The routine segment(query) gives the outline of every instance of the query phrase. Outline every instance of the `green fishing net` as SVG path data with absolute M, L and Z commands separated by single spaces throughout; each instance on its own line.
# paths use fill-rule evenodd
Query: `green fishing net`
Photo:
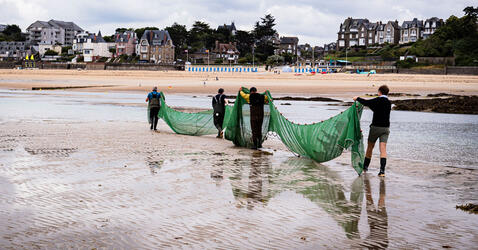
M 277 135 L 289 150 L 299 155 L 308 157 L 318 162 L 324 162 L 329 161 L 341 155 L 344 150 L 350 149 L 352 166 L 359 175 L 362 173 L 364 153 L 360 122 L 363 106 L 356 102 L 346 110 L 337 115 L 332 117 L 327 120 L 311 124 L 299 124 L 291 122 L 281 114 L 274 104 L 273 99 L 268 90 L 263 94 L 268 97 L 269 103 L 264 105 L 264 118 L 262 130 L 263 142 L 267 137 L 269 131 Z M 213 110 L 191 113 L 178 111 L 166 105 L 163 92 L 161 95 L 161 108 L 158 116 L 166 122 L 175 133 L 189 135 L 201 135 L 218 134 L 213 122 Z M 227 106 L 224 120 L 225 138 L 233 142 L 236 146 L 247 147 L 252 146 L 249 105 L 245 99 L 238 93 L 234 106 Z M 241 88 L 244 93 L 249 94 L 248 88 Z

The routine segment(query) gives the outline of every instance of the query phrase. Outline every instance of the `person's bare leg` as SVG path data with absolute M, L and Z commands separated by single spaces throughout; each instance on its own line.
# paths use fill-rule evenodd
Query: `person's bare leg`
M 364 162 L 364 171 L 368 171 L 368 167 L 370 163 L 375 142 L 371 142 L 369 141 L 368 143 L 366 152 Z
M 375 145 L 375 142 L 368 142 L 367 148 L 366 151 L 366 155 L 365 155 L 367 158 L 371 158 L 372 157 L 372 153 Z
M 385 176 L 385 170 L 387 154 L 386 149 L 386 142 L 380 142 L 380 147 L 379 145 L 380 151 L 380 169 L 379 176 Z
M 379 144 L 380 154 L 380 158 L 387 158 L 386 145 L 386 143 L 384 142 L 380 142 Z

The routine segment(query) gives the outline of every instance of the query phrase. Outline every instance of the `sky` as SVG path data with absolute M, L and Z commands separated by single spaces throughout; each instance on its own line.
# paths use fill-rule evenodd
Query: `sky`
M 336 0 L 323 1 L 315 0 L 240 0 L 233 1 L 219 0 L 171 0 L 167 1 L 161 0 L 0 0 L 0 24 L 18 24 L 23 31 L 32 23 L 37 20 L 47 21 L 51 19 L 74 22 L 85 30 L 92 32 L 101 31 L 103 35 L 112 35 L 117 27 L 136 28 L 151 26 L 155 26 L 161 29 L 171 25 L 175 22 L 186 25 L 189 29 L 196 19 L 209 23 L 212 28 L 234 21 L 239 30 L 251 30 L 256 22 L 266 14 L 272 14 L 276 19 L 276 29 L 280 36 L 298 36 L 300 44 L 323 45 L 337 40 L 337 33 L 340 24 L 346 17 L 361 18 L 367 18 L 372 22 L 381 21 L 398 20 L 400 24 L 404 21 L 416 18 L 424 20 L 435 16 L 446 20 L 450 15 L 463 16 L 463 9 L 467 6 L 478 5 L 476 0 L 374 0 L 366 1 L 348 0 L 344 1 Z

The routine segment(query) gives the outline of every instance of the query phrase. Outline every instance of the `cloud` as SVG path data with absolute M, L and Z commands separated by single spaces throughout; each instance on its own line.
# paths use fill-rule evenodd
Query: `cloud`
M 95 32 L 101 30 L 103 34 L 112 34 L 117 27 L 136 27 L 154 26 L 163 28 L 176 22 L 190 27 L 195 20 L 207 21 L 213 29 L 219 25 L 233 21 L 239 29 L 251 30 L 256 22 L 268 12 L 276 17 L 276 28 L 280 35 L 298 36 L 301 43 L 309 43 L 315 45 L 320 45 L 337 40 L 337 31 L 340 24 L 346 17 L 367 18 L 373 22 L 395 20 L 400 22 L 414 18 L 424 19 L 434 16 L 446 19 L 451 15 L 461 16 L 463 8 L 476 4 L 475 0 L 404 0 L 400 1 L 386 0 L 355 1 L 351 0 L 334 1 L 298 0 L 238 0 L 234 1 L 212 0 L 191 1 L 183 0 L 170 1 L 160 0 L 105 0 L 101 1 L 89 0 L 76 1 L 54 0 L 0 0 L 0 23 L 19 24 L 23 30 L 36 20 L 46 20 L 54 19 L 74 22 L 84 29 Z

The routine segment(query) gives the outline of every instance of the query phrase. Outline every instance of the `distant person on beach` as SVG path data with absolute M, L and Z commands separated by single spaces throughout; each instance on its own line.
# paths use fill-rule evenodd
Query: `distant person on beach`
M 226 104 L 228 104 L 228 100 L 227 102 L 226 97 L 224 94 L 224 89 L 220 88 L 217 95 L 212 98 L 213 115 L 213 119 L 215 127 L 218 129 L 218 133 L 217 138 L 222 138 L 223 136 L 223 123 L 225 114 Z
M 252 134 L 253 145 L 252 149 L 262 148 L 262 127 L 264 115 L 264 104 L 268 102 L 268 97 L 263 94 L 257 93 L 257 89 L 253 86 L 250 90 L 250 94 L 247 94 L 242 91 L 242 88 L 240 88 L 240 94 L 250 105 L 250 119 Z
M 388 98 L 389 89 L 387 85 L 381 85 L 378 90 L 378 97 L 373 99 L 367 100 L 363 99 L 359 97 L 354 97 L 352 100 L 357 101 L 365 106 L 369 107 L 373 112 L 373 119 L 370 128 L 368 139 L 368 144 L 364 161 L 364 172 L 368 171 L 368 167 L 370 163 L 373 149 L 378 138 L 380 141 L 380 171 L 378 175 L 381 177 L 385 177 L 385 170 L 387 154 L 386 151 L 386 146 L 390 131 L 389 129 L 390 125 L 390 121 L 391 103 Z
M 157 87 L 154 87 L 152 91 L 148 95 L 146 99 L 146 102 L 148 102 L 150 111 L 150 120 L 151 124 L 150 129 L 153 130 L 153 128 L 156 132 L 157 128 L 158 119 L 158 115 L 160 108 L 160 102 L 161 94 L 157 92 Z

